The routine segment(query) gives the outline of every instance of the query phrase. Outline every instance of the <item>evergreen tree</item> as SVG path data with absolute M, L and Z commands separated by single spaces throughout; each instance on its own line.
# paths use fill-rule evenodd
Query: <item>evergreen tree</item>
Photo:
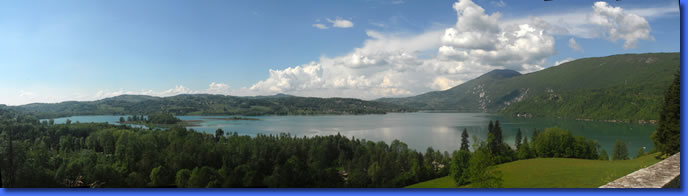
M 534 156 L 530 146 L 528 140 L 527 136 L 523 138 L 523 142 L 517 152 L 518 152 L 518 159 L 522 159 L 520 160 L 527 159 L 535 157 Z
M 625 143 L 626 142 L 620 141 L 622 140 L 617 140 L 614 146 L 614 151 L 612 156 L 612 160 L 627 160 L 629 159 L 628 154 L 628 149 Z
M 515 138 L 515 146 L 517 150 L 519 150 L 521 145 L 522 135 L 521 129 L 519 128 L 518 128 Z
M 224 131 L 220 128 L 219 127 L 216 131 L 215 135 L 216 141 L 219 141 L 220 138 L 223 137 L 224 133 Z
M 465 127 L 461 135 L 461 141 L 460 150 L 465 151 L 469 151 L 469 143 L 468 139 L 469 135 L 468 136 L 467 130 Z
M 680 68 L 675 75 L 673 82 L 665 94 L 664 102 L 658 124 L 658 129 L 654 131 L 651 137 L 658 151 L 661 152 L 660 156 L 665 155 L 667 156 L 672 155 L 680 151 L 680 129 L 681 124 L 680 119 L 680 103 L 681 99 L 680 90 Z
M 124 123 L 125 121 L 124 117 L 120 117 L 119 120 L 120 123 Z

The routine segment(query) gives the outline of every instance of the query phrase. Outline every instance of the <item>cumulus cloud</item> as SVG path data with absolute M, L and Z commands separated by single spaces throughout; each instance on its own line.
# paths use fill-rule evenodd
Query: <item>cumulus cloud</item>
M 580 46 L 573 37 L 569 39 L 568 44 L 569 47 L 576 51 L 582 51 L 582 48 Z
M 463 62 L 468 65 L 475 66 L 513 69 L 519 71 L 529 72 L 541 70 L 547 57 L 555 54 L 554 43 L 554 38 L 545 31 L 537 18 L 518 24 L 500 26 L 500 13 L 487 14 L 482 7 L 468 0 L 461 0 L 452 6 L 457 11 L 458 19 L 456 26 L 446 29 L 442 41 L 443 45 L 438 50 L 438 56 L 442 59 L 449 59 Z
M 163 97 L 173 96 L 183 94 L 215 94 L 228 95 L 232 92 L 229 85 L 223 83 L 211 82 L 207 89 L 199 90 L 193 90 L 186 87 L 182 85 L 176 85 L 175 87 L 168 89 L 159 91 L 151 90 L 138 90 L 140 91 L 120 89 L 115 91 L 107 90 L 102 90 L 98 91 L 95 95 L 89 96 L 83 96 L 77 100 L 94 100 L 117 96 L 126 94 L 137 95 L 145 95 Z
M 352 21 L 344 19 L 337 17 L 337 18 L 333 20 L 328 18 L 327 21 L 333 24 L 332 25 L 332 26 L 338 28 L 350 28 L 354 26 L 354 24 Z
M 625 12 L 621 7 L 614 7 L 605 2 L 596 2 L 593 6 L 594 12 L 588 17 L 588 21 L 592 24 L 600 26 L 606 30 L 605 37 L 613 41 L 624 39 L 624 49 L 634 48 L 638 40 L 650 40 L 654 39 L 650 35 L 651 28 L 646 19 L 635 14 Z
M 624 40 L 624 48 L 633 48 L 638 40 L 652 40 L 651 29 L 647 21 L 655 19 L 679 14 L 679 8 L 674 4 L 628 9 L 623 9 L 619 7 L 614 7 L 604 2 L 598 2 L 589 7 L 585 8 L 568 10 L 564 12 L 558 11 L 554 13 L 549 13 L 539 14 L 537 17 L 533 16 L 510 18 L 502 23 L 505 25 L 522 24 L 537 18 L 540 27 L 544 29 L 549 33 L 555 35 L 572 36 L 589 39 L 604 38 L 614 41 L 620 39 Z
M 555 64 L 553 65 L 557 66 L 561 64 L 569 62 L 574 60 L 576 60 L 570 57 L 565 59 L 564 59 L 560 61 L 555 61 Z
M 554 54 L 554 39 L 534 20 L 518 24 L 502 26 L 500 21 L 501 13 L 488 13 L 481 7 L 469 0 L 461 0 L 452 5 L 457 14 L 457 23 L 449 29 L 432 29 L 417 35 L 408 35 L 367 31 L 368 38 L 361 47 L 354 49 L 346 55 L 331 57 L 322 56 L 318 61 L 277 70 L 271 69 L 267 78 L 252 85 L 249 90 L 265 94 L 286 93 L 304 96 L 342 97 L 351 97 L 367 99 L 395 96 L 406 96 L 434 90 L 444 90 L 476 77 L 490 70 L 507 68 L 522 72 L 530 72 L 543 69 L 547 57 Z
M 323 24 L 317 23 L 315 24 L 312 25 L 312 26 L 319 29 L 329 29 L 329 27 Z
M 455 86 L 463 82 L 464 81 L 458 80 L 453 80 L 446 77 L 440 76 L 439 76 L 435 78 L 430 86 L 432 89 L 439 90 L 446 90 Z

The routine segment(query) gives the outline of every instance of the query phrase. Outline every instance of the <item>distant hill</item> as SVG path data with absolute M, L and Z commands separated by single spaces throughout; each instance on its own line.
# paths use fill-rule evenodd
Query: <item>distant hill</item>
M 169 112 L 179 115 L 303 115 L 326 114 L 382 114 L 388 112 L 405 112 L 414 110 L 402 106 L 386 103 L 347 98 L 328 98 L 300 97 L 282 94 L 271 96 L 242 97 L 204 94 L 184 94 L 170 97 L 157 97 L 141 95 L 122 95 L 95 101 L 70 101 L 50 104 L 42 103 L 37 103 L 18 106 L 12 106 L 15 110 L 32 113 L 41 118 L 50 118 L 77 115 L 113 115 L 136 114 L 148 114 L 156 112 Z
M 509 70 L 495 70 L 445 91 L 437 91 L 404 98 L 384 98 L 377 101 L 403 105 L 422 110 L 452 110 L 468 112 L 497 112 L 509 115 L 523 114 L 533 116 L 544 116 L 585 119 L 657 120 L 663 94 L 680 66 L 680 53 L 649 53 L 647 54 L 626 54 L 576 60 L 536 72 L 522 75 L 517 72 Z

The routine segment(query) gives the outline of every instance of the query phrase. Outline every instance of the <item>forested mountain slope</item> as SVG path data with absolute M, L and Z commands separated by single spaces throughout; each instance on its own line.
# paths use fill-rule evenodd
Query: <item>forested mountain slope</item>
M 494 70 L 479 77 L 447 90 L 431 92 L 411 97 L 401 98 L 384 98 L 377 101 L 403 105 L 422 110 L 454 110 L 470 112 L 499 112 L 510 115 L 549 116 L 570 118 L 601 119 L 653 120 L 658 118 L 659 107 L 664 93 L 680 65 L 680 53 L 649 53 L 647 54 L 626 54 L 603 57 L 579 59 L 540 71 L 522 75 L 517 72 L 509 70 Z

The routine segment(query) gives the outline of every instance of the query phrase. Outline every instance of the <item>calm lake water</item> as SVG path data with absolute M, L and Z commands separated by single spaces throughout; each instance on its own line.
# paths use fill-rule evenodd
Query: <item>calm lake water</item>
M 517 129 L 521 128 L 523 135 L 530 139 L 534 128 L 541 132 L 545 128 L 557 126 L 569 130 L 573 135 L 581 136 L 598 141 L 603 149 L 611 154 L 615 140 L 624 140 L 628 146 L 630 156 L 634 156 L 639 148 L 646 147 L 647 152 L 654 146 L 649 136 L 657 126 L 620 123 L 592 122 L 555 119 L 516 119 L 481 113 L 391 113 L 383 115 L 331 115 L 309 116 L 263 116 L 253 117 L 261 120 L 237 120 L 233 121 L 210 119 L 203 118 L 220 118 L 229 116 L 177 116 L 183 120 L 204 120 L 199 126 L 187 127 L 195 130 L 214 134 L 216 129 L 221 128 L 226 132 L 237 132 L 241 135 L 273 134 L 286 133 L 297 136 L 332 135 L 339 133 L 344 136 L 375 141 L 384 141 L 390 144 L 393 140 L 397 139 L 407 144 L 411 148 L 423 152 L 429 147 L 450 152 L 459 148 L 461 131 L 466 128 L 471 138 L 475 135 L 481 140 L 485 140 L 487 132 L 487 126 L 490 120 L 499 120 L 502 127 L 505 142 L 513 146 Z M 121 116 L 75 116 L 55 119 L 55 123 L 64 123 L 68 118 L 73 122 L 107 122 L 115 125 Z

